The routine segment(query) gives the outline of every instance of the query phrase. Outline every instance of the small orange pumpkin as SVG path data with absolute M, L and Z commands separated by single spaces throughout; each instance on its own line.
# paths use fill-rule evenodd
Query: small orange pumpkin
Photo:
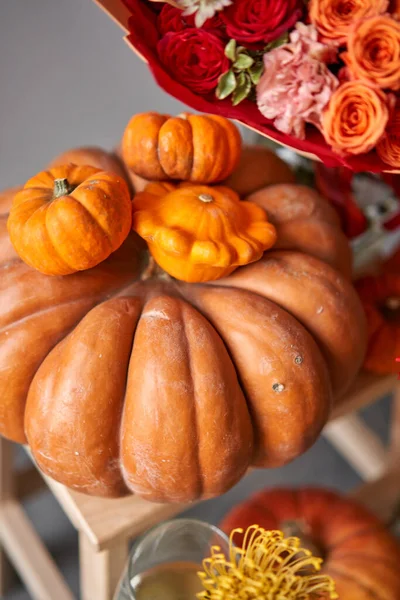
M 128 187 L 122 177 L 88 166 L 78 166 L 70 164 L 44 171 L 29 180 L 24 187 L 14 198 L 7 224 L 11 241 L 20 258 L 30 266 L 47 275 L 65 275 L 91 268 L 103 261 L 122 244 L 131 229 L 132 207 Z
M 371 276 L 363 278 L 356 283 L 356 287 L 362 302 L 367 317 L 368 331 L 368 348 L 364 363 L 365 369 L 378 374 L 398 373 L 399 366 L 395 359 L 400 356 L 400 273 L 388 272 L 378 276 Z
M 239 163 L 232 174 L 224 181 L 220 184 L 230 188 L 237 192 L 241 198 L 243 198 L 265 187 L 280 184 L 294 184 L 296 180 L 295 175 L 288 164 L 281 159 L 273 152 L 264 146 L 256 145 L 249 145 L 243 147 Z M 134 191 L 137 193 L 144 190 L 149 181 L 138 175 L 131 170 L 127 170 L 129 179 Z M 121 146 L 118 146 L 115 150 L 116 157 L 121 157 L 122 163 L 122 155 Z M 94 163 L 93 166 L 99 166 Z
M 220 116 L 184 114 L 178 117 L 172 117 L 150 112 L 136 115 L 130 121 L 125 130 L 122 141 L 122 157 L 128 168 L 141 177 L 151 181 L 174 180 L 181 180 L 199 183 L 211 183 L 224 180 L 232 173 L 239 163 L 241 152 L 241 138 L 238 129 L 228 120 Z
M 149 249 L 154 259 L 165 272 L 177 279 L 189 282 L 204 282 L 218 279 L 231 273 L 238 267 L 259 260 L 265 250 L 271 247 L 276 241 L 276 230 L 267 220 L 266 212 L 259 206 L 250 202 L 241 202 L 238 195 L 227 187 L 210 187 L 183 183 L 179 187 L 166 183 L 155 183 L 148 185 L 144 191 L 136 195 L 133 204 L 133 229 L 148 242 Z

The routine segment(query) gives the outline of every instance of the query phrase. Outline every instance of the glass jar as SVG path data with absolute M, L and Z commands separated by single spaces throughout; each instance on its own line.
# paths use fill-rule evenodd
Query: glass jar
M 119 589 L 113 600 L 196 600 L 196 595 L 202 588 L 197 572 L 202 570 L 202 561 L 211 555 L 211 546 L 218 546 L 224 554 L 228 557 L 229 545 L 229 540 L 225 534 L 216 527 L 201 521 L 189 519 L 178 519 L 162 523 L 152 529 L 136 542 L 130 554 L 127 569 Z

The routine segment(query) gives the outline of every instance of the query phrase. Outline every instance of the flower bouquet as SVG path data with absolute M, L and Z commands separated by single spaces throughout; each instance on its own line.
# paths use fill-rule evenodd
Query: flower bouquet
M 201 112 L 218 114 L 234 119 L 272 139 L 331 167 L 343 166 L 355 171 L 379 172 L 400 170 L 400 24 L 400 2 L 385 0 L 353 0 L 346 2 L 330 0 L 178 0 L 168 3 L 139 0 L 97 0 L 126 30 L 128 43 L 146 60 L 158 84 L 174 97 Z

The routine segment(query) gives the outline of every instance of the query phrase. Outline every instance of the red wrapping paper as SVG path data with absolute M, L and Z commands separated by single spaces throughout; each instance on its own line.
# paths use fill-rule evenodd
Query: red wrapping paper
M 159 37 L 156 25 L 157 13 L 157 3 L 150 3 L 145 0 L 115 0 L 123 3 L 130 13 L 127 41 L 142 58 L 147 61 L 150 69 L 159 86 L 169 94 L 193 109 L 201 112 L 217 114 L 233 119 L 265 136 L 293 149 L 310 158 L 319 160 L 329 167 L 345 167 L 356 172 L 378 172 L 388 171 L 388 165 L 384 164 L 375 152 L 357 156 L 342 157 L 334 153 L 326 143 L 321 133 L 310 125 L 307 131 L 306 140 L 299 140 L 292 136 L 286 135 L 276 130 L 271 121 L 265 119 L 259 111 L 255 103 L 246 100 L 234 108 L 229 98 L 222 101 L 218 100 L 213 93 L 206 96 L 200 96 L 195 94 L 173 78 L 173 74 L 168 72 L 157 56 L 156 48 Z

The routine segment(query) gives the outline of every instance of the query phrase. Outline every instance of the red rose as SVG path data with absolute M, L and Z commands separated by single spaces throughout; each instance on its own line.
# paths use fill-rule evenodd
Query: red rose
M 302 0 L 237 0 L 221 12 L 221 18 L 226 24 L 228 37 L 236 40 L 240 43 L 248 47 L 257 48 L 261 48 L 269 42 L 276 39 L 286 31 L 293 27 L 295 23 L 299 20 L 302 14 L 304 4 Z
M 158 16 L 157 23 L 157 27 L 162 37 L 163 36 L 170 32 L 174 32 L 181 31 L 187 28 L 195 28 L 195 15 L 184 15 L 184 11 L 168 4 L 164 4 L 162 9 Z M 201 29 L 211 31 L 216 35 L 226 38 L 226 29 L 225 25 L 217 13 L 211 18 L 206 20 Z
M 183 30 L 187 27 L 183 15 L 183 11 L 172 6 L 168 4 L 164 4 L 162 9 L 158 16 L 157 23 L 157 27 L 162 37 L 169 32 L 175 32 Z
M 181 83 L 197 94 L 206 95 L 217 87 L 219 77 L 228 70 L 230 64 L 224 53 L 224 44 L 222 40 L 211 32 L 195 28 L 189 28 L 178 32 L 168 33 L 159 41 L 157 48 L 159 57 L 165 68 L 171 73 L 175 80 Z

